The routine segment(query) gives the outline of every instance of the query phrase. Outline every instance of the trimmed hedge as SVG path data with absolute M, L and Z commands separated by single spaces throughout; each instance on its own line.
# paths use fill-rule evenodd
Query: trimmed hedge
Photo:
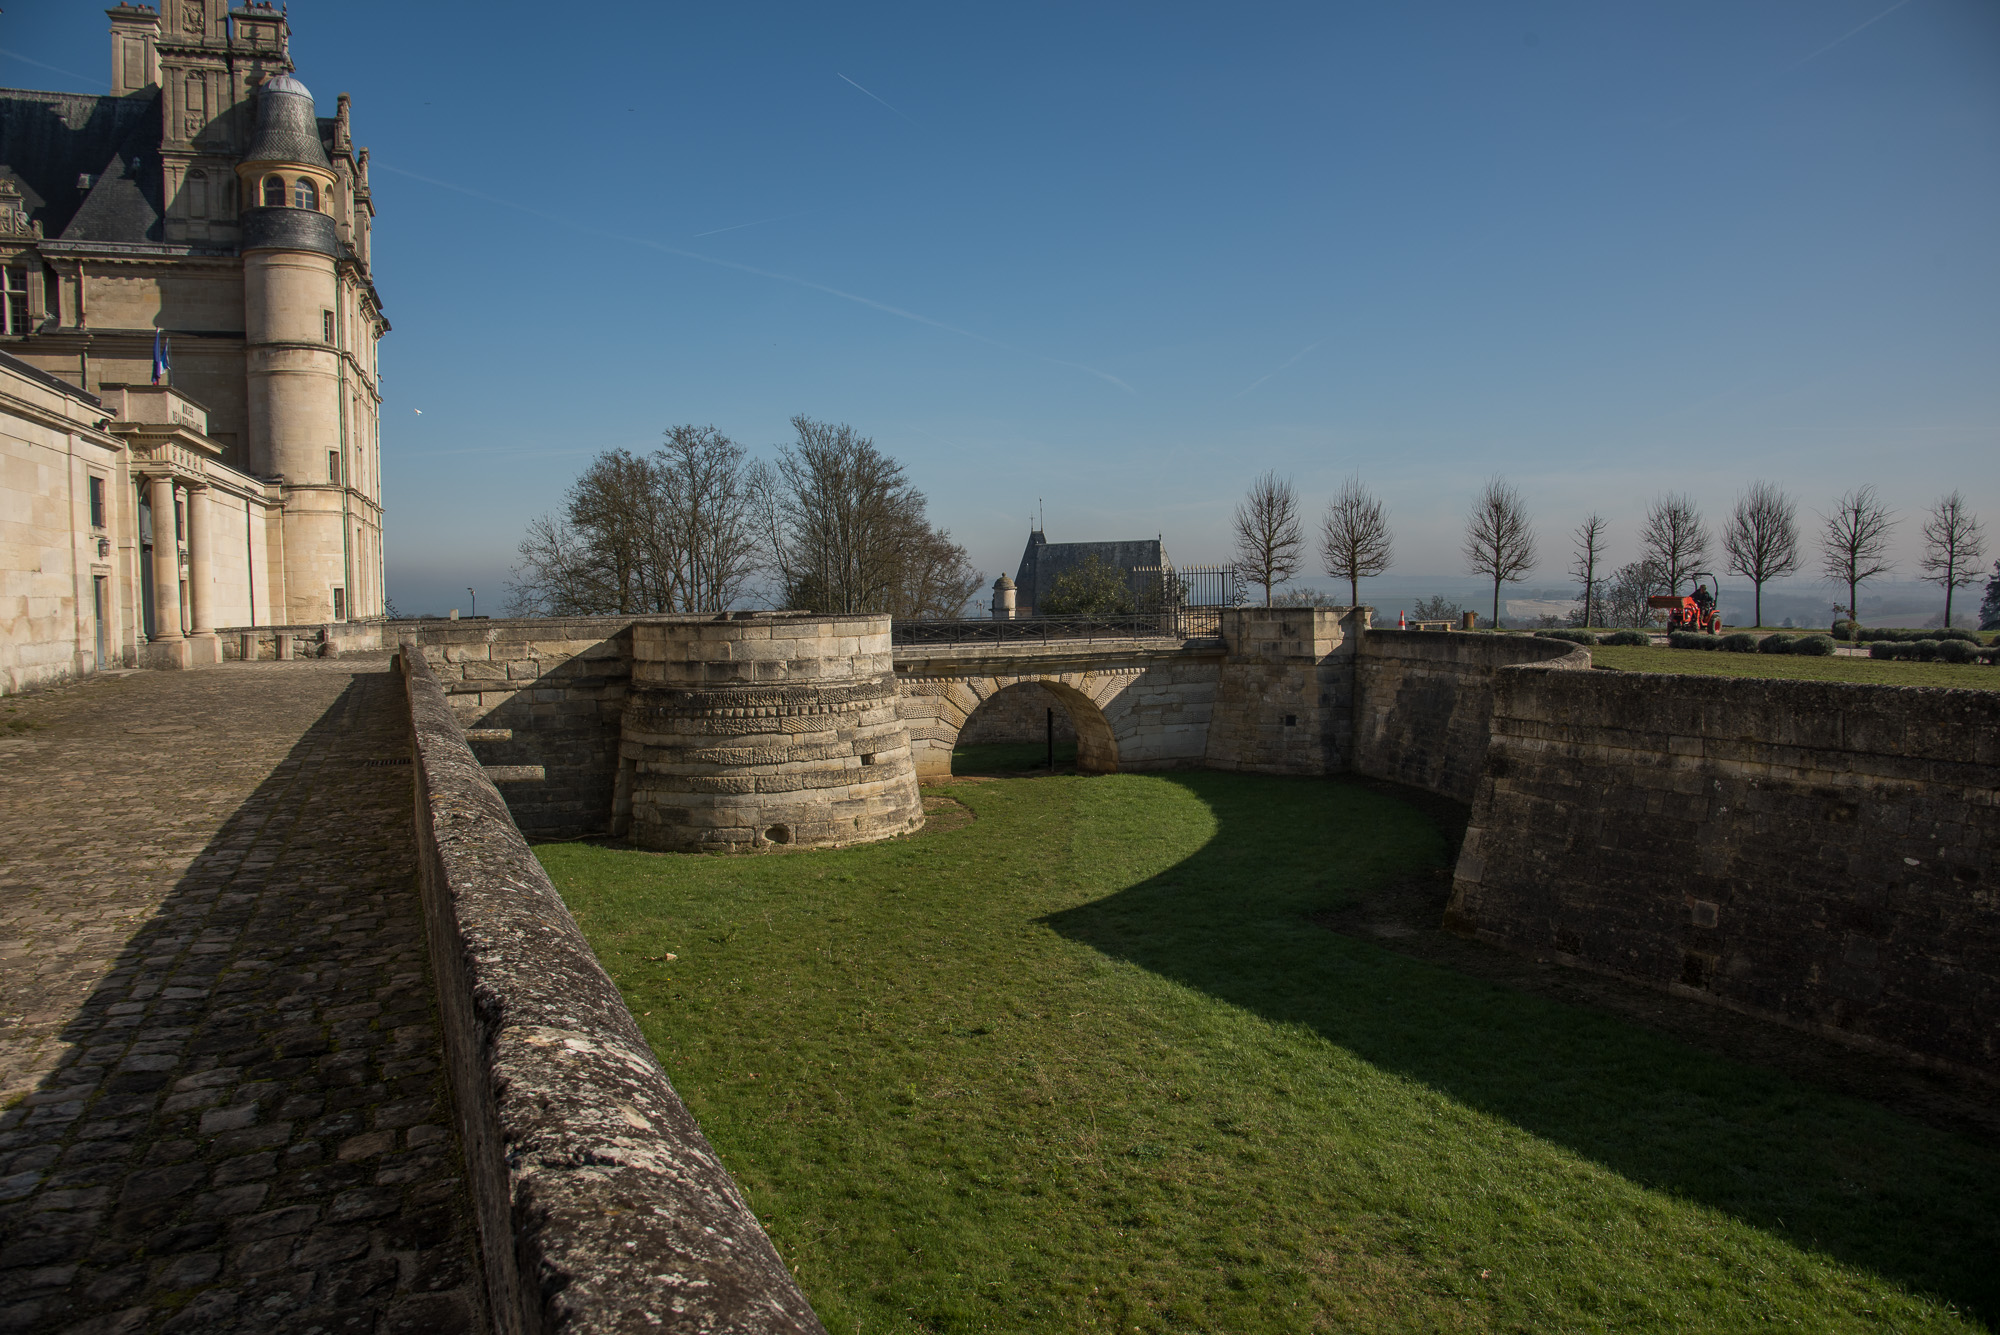
M 1720 637 L 1711 634 L 1696 632 L 1673 631 L 1668 634 L 1668 643 L 1670 648 L 1685 649 L 1712 650 L 1717 648 L 1721 642 Z
M 1652 643 L 1651 636 L 1637 629 L 1621 629 L 1613 632 L 1603 638 L 1601 643 L 1611 646 L 1649 647 Z
M 1855 639 L 1861 643 L 1913 643 L 1955 641 L 1962 641 L 1979 644 L 1978 637 L 1975 633 L 1957 628 L 1941 629 L 1864 628 L 1855 631 Z
M 1835 651 L 1835 642 L 1831 636 L 1822 634 L 1803 637 L 1793 641 L 1785 652 L 1805 656 L 1832 656 Z
M 1599 642 L 1598 636 L 1588 631 L 1569 629 L 1545 629 L 1534 632 L 1536 637 L 1544 638 L 1587 646 L 1596 646 Z
M 1799 638 L 1790 634 L 1773 634 L 1764 638 L 1757 648 L 1757 652 L 1769 654 L 1790 654 L 1792 644 Z
M 1722 651 L 1738 653 L 1750 653 L 1757 652 L 1759 647 L 1759 637 L 1749 632 L 1736 632 L 1721 638 L 1718 646 Z

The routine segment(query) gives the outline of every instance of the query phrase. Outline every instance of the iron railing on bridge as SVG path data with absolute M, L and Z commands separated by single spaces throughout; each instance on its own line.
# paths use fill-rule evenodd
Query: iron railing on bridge
M 1161 639 L 1179 642 L 1217 638 L 1220 634 L 1220 607 L 1185 607 L 1145 613 L 1093 616 L 1044 617 L 1009 620 L 981 619 L 897 620 L 892 623 L 892 642 L 897 645 L 1062 642 L 1084 642 L 1139 639 Z

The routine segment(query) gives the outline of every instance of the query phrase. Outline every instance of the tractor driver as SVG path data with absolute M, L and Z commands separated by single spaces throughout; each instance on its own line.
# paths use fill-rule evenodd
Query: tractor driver
M 1698 582 L 1692 595 L 1692 599 L 1702 614 L 1705 619 L 1714 609 L 1716 600 L 1703 583 Z

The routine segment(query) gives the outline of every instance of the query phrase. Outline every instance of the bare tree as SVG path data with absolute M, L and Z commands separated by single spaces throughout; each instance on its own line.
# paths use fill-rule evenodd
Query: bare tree
M 1593 512 L 1573 531 L 1573 561 L 1568 573 L 1580 582 L 1584 590 L 1582 620 L 1579 624 L 1586 627 L 1596 624 L 1591 620 L 1592 606 L 1603 585 L 1597 574 L 1597 568 L 1604 555 L 1604 540 L 1608 523 Z
M 1729 559 L 1728 572 L 1744 576 L 1753 582 L 1754 624 L 1762 627 L 1761 590 L 1764 583 L 1795 573 L 1801 564 L 1795 502 L 1776 484 L 1758 480 L 1739 498 L 1723 535 L 1723 547 Z
M 1489 480 L 1474 503 L 1461 549 L 1472 571 L 1490 576 L 1493 581 L 1493 626 L 1499 626 L 1499 592 L 1503 582 L 1519 582 L 1531 572 L 1536 560 L 1536 539 L 1520 493 L 1500 477 Z
M 581 537 L 561 515 L 544 515 L 530 521 L 527 533 L 518 546 L 519 560 L 509 584 L 508 615 L 523 617 L 551 617 L 587 615 L 604 610 L 596 569 Z
M 1845 584 L 1848 590 L 1847 616 L 1858 619 L 1858 587 L 1867 580 L 1893 570 L 1893 563 L 1887 559 L 1888 539 L 1896 521 L 1879 501 L 1871 484 L 1850 490 L 1837 499 L 1833 513 L 1821 516 L 1823 524 L 1819 542 L 1822 572 L 1834 583 Z
M 1920 562 L 1924 580 L 1941 585 L 1945 593 L 1944 627 L 1950 628 L 1954 589 L 1972 584 L 1981 578 L 1985 547 L 1982 526 L 1979 520 L 1966 509 L 1961 493 L 1955 489 L 1933 505 L 1923 527 L 1924 553 Z
M 1237 508 L 1234 518 L 1236 567 L 1245 581 L 1263 586 L 1266 606 L 1272 606 L 1272 592 L 1276 586 L 1288 582 L 1299 570 L 1304 545 L 1294 489 L 1289 479 L 1281 479 L 1273 472 L 1267 472 L 1255 480 L 1244 502 Z
M 718 612 L 735 602 L 758 567 L 758 551 L 751 525 L 749 473 L 744 449 L 712 427 L 681 425 L 667 429 L 665 441 L 652 457 L 653 476 L 647 527 L 648 547 L 656 581 L 664 585 L 670 610 L 685 612 Z
M 518 549 L 521 560 L 510 583 L 510 607 L 552 615 L 668 611 L 648 563 L 647 514 L 651 504 L 652 468 L 647 461 L 623 449 L 606 451 L 592 461 L 565 494 L 562 514 L 534 520 Z
M 1390 567 L 1393 558 L 1392 537 L 1381 502 L 1370 494 L 1357 476 L 1347 480 L 1328 507 L 1321 524 L 1321 553 L 1327 575 L 1350 583 L 1350 606 L 1358 606 L 1358 579 L 1380 575 Z
M 1666 592 L 1664 573 L 1650 557 L 1618 568 L 1612 575 L 1605 593 L 1607 624 L 1616 627 L 1644 628 L 1654 623 L 1654 615 L 1648 603 L 1649 597 Z
M 721 611 L 736 601 L 759 562 L 749 522 L 748 470 L 743 450 L 711 427 L 678 426 L 667 429 L 665 444 L 648 458 L 617 449 L 598 455 L 568 490 L 561 513 L 534 519 L 518 549 L 520 560 L 510 584 L 510 610 L 530 615 Z
M 925 496 L 908 483 L 901 466 L 848 426 L 822 423 L 801 415 L 792 419 L 796 442 L 782 449 L 775 465 L 757 465 L 750 477 L 753 516 L 784 606 L 832 613 L 883 612 L 902 617 L 959 615 L 982 581 L 961 547 L 927 523 Z
M 1685 494 L 1669 493 L 1653 503 L 1641 533 L 1641 551 L 1661 568 L 1667 583 L 1666 593 L 1679 594 L 1681 582 L 1703 566 L 1708 557 L 1710 534 L 1693 501 Z

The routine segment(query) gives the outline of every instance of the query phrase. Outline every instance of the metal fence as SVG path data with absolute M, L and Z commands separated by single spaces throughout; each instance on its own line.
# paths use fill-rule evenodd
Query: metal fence
M 1030 618 L 1011 620 L 975 619 L 931 620 L 897 620 L 892 623 L 892 642 L 897 645 L 1062 642 L 1158 639 L 1180 642 L 1216 638 L 1220 633 L 1220 608 L 1172 608 L 1157 612 L 1122 615 Z

